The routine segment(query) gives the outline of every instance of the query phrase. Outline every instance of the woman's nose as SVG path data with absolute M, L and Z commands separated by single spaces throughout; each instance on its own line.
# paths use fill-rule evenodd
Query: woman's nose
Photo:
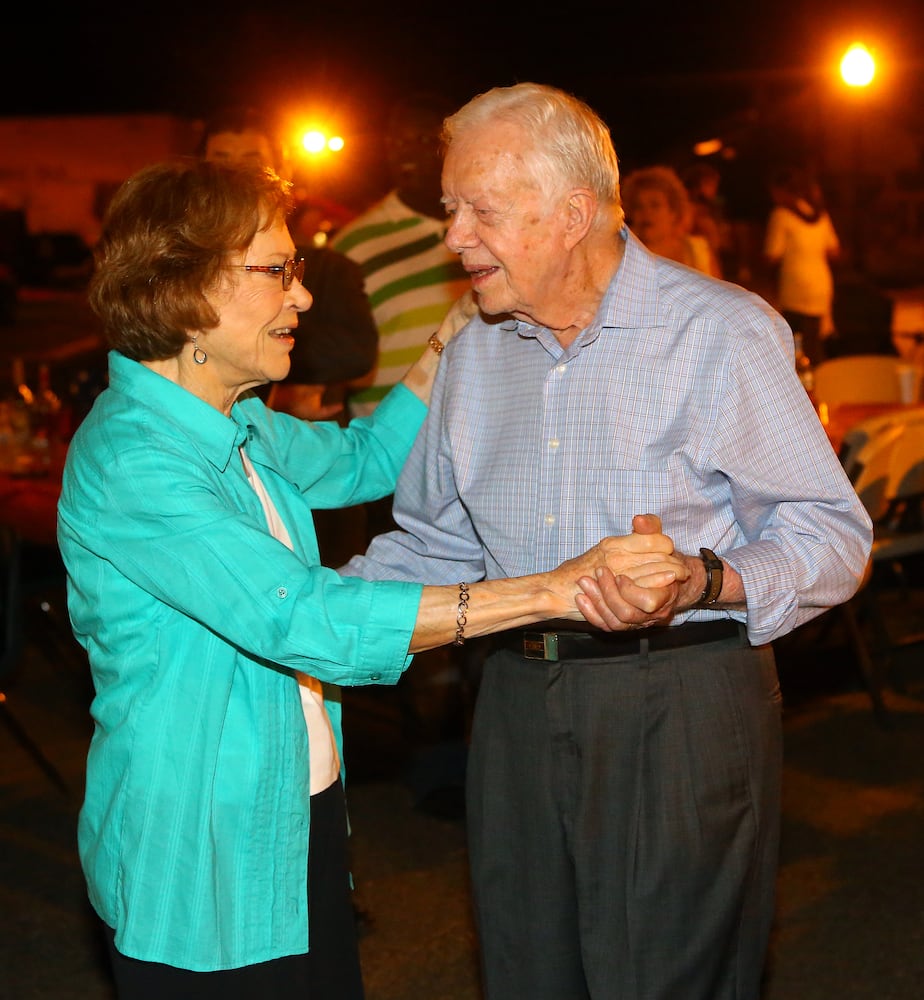
M 313 303 L 313 297 L 306 287 L 297 278 L 292 284 L 289 291 L 297 311 L 307 311 Z

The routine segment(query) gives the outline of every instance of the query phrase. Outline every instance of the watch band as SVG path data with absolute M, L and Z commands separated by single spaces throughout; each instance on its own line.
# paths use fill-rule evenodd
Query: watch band
M 721 593 L 723 582 L 723 563 L 711 549 L 701 547 L 699 551 L 705 568 L 706 576 L 705 588 L 696 604 L 700 606 L 710 606 L 716 603 Z

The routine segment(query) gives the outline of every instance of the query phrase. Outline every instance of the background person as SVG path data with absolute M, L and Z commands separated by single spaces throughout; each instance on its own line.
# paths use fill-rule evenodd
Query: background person
M 781 317 L 757 296 L 650 253 L 623 224 L 616 155 L 606 126 L 587 105 L 555 88 L 523 83 L 477 96 L 447 121 L 442 196 L 452 222 L 446 240 L 468 270 L 481 313 L 447 349 L 429 413 L 399 480 L 394 509 L 401 531 L 381 536 L 346 571 L 371 578 L 500 579 L 553 566 L 601 533 L 625 530 L 637 508 L 658 512 L 691 573 L 678 589 L 669 626 L 607 637 L 580 626 L 517 628 L 497 636 L 484 668 L 475 711 L 467 776 L 468 848 L 487 1000 L 637 997 L 694 1000 L 757 1000 L 773 912 L 780 810 L 780 695 L 771 642 L 855 593 L 868 559 L 872 529 L 794 372 L 792 337 Z M 600 584 L 615 603 L 620 587 L 604 571 Z
M 708 162 L 699 161 L 690 165 L 683 171 L 681 178 L 689 198 L 691 215 L 690 233 L 704 238 L 710 245 L 721 276 L 737 274 L 738 268 L 737 256 L 734 252 L 732 228 L 726 216 L 724 200 L 720 192 L 722 174 Z
M 88 652 L 94 687 L 94 725 L 77 840 L 91 901 L 105 926 L 119 998 L 242 999 L 257 996 L 345 1000 L 363 996 L 347 865 L 339 684 L 393 683 L 420 649 L 559 614 L 580 618 L 575 601 L 602 625 L 606 622 L 574 581 L 600 596 L 592 572 L 605 559 L 637 577 L 630 604 L 618 609 L 626 623 L 658 620 L 685 572 L 653 518 L 638 518 L 639 534 L 604 541 L 579 561 L 527 580 L 441 587 L 350 579 L 319 566 L 312 507 L 356 503 L 389 492 L 422 420 L 440 353 L 436 340 L 371 416 L 343 428 L 272 411 L 249 389 L 285 378 L 299 317 L 312 304 L 285 220 L 291 204 L 287 185 L 270 171 L 238 169 L 194 159 L 143 169 L 120 188 L 107 213 L 89 296 L 110 344 L 110 381 L 70 443 L 59 507 L 59 545 L 67 569 L 69 610 L 76 637 Z M 439 328 L 446 343 L 464 315 L 461 303 Z
M 774 205 L 768 219 L 764 244 L 764 255 L 768 263 L 776 269 L 776 305 L 794 333 L 801 333 L 805 352 L 814 365 L 826 358 L 825 340 L 835 334 L 831 311 L 835 287 L 830 263 L 840 255 L 840 244 L 831 219 L 825 208 L 820 188 L 808 172 L 797 168 L 786 168 L 777 172 L 771 180 L 770 189 Z
M 718 258 L 706 237 L 691 232 L 692 208 L 683 183 L 672 168 L 658 165 L 639 169 L 628 175 L 623 186 L 623 203 L 628 222 L 633 231 L 652 252 L 687 265 L 715 277 L 722 277 Z
M 441 148 L 440 134 L 443 118 L 451 109 L 447 99 L 437 94 L 412 94 L 398 101 L 390 111 L 385 134 L 385 155 L 393 190 L 338 231 L 332 245 L 361 266 L 379 337 L 378 365 L 369 384 L 351 393 L 350 408 L 354 415 L 368 414 L 402 376 L 411 358 L 419 351 L 454 301 L 468 289 L 468 279 L 456 256 L 443 243 L 447 223 L 440 199 Z

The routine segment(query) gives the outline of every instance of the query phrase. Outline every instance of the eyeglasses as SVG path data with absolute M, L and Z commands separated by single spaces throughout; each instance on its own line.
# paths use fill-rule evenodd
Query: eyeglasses
M 281 276 L 283 290 L 288 290 L 296 278 L 300 283 L 303 279 L 305 268 L 305 257 L 296 259 L 288 259 L 281 265 L 229 265 L 229 266 L 241 268 L 247 271 L 265 273 Z

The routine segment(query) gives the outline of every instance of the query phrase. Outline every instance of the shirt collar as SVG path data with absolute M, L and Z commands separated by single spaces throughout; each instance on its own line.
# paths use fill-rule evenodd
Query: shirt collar
M 665 320 L 661 309 L 658 270 L 658 260 L 625 225 L 618 236 L 627 244 L 621 263 L 601 303 L 595 323 L 603 328 L 628 329 L 649 329 L 665 326 Z
M 237 402 L 232 408 L 230 418 L 185 389 L 143 365 L 114 350 L 109 355 L 109 382 L 110 388 L 131 398 L 154 413 L 161 420 L 179 427 L 184 435 L 192 439 L 203 455 L 219 470 L 225 470 L 234 453 L 253 435 L 252 426 Z
M 598 309 L 596 317 L 574 344 L 585 344 L 597 338 L 601 329 L 652 329 L 666 325 L 660 305 L 657 259 L 625 225 L 617 236 L 626 243 L 625 252 Z M 514 331 L 524 336 L 536 337 L 541 328 L 508 316 L 499 325 L 501 329 Z

